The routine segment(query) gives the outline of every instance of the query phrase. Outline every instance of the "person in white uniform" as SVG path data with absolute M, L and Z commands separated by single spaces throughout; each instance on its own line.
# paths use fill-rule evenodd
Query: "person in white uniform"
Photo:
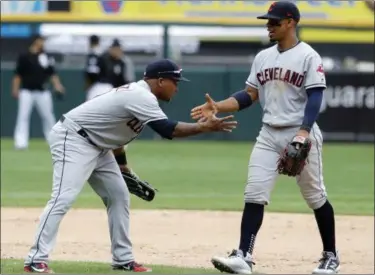
M 188 80 L 182 76 L 182 71 L 173 61 L 162 59 L 149 64 L 146 68 L 143 80 L 115 88 L 110 91 L 83 103 L 75 108 L 64 114 L 52 129 L 49 142 L 52 157 L 53 169 L 53 182 L 52 195 L 42 213 L 33 244 L 25 260 L 24 272 L 51 272 L 48 266 L 49 255 L 55 243 L 58 230 L 61 221 L 80 193 L 86 181 L 101 198 L 107 209 L 112 257 L 112 269 L 139 272 L 147 272 L 151 270 L 138 263 L 134 259 L 129 233 L 129 206 L 130 198 L 128 189 L 115 158 L 112 150 L 127 144 L 136 139 L 146 125 L 166 139 L 186 137 L 203 133 L 219 131 L 230 132 L 236 127 L 237 122 L 231 120 L 234 116 L 228 116 L 221 118 L 211 116 L 196 123 L 188 123 L 170 120 L 158 105 L 158 100 L 169 101 L 177 91 L 178 82 Z
M 192 109 L 193 118 L 198 119 L 212 112 L 233 112 L 245 109 L 258 100 L 263 110 L 263 125 L 252 151 L 249 162 L 247 182 L 244 195 L 245 204 L 241 224 L 241 233 L 238 249 L 234 249 L 228 257 L 214 256 L 211 261 L 216 268 L 223 272 L 242 274 L 251 274 L 253 270 L 253 254 L 256 236 L 262 224 L 265 206 L 270 203 L 270 198 L 278 173 L 278 161 L 284 150 L 291 141 L 301 145 L 308 139 L 313 143 L 308 156 L 308 161 L 301 173 L 296 176 L 296 181 L 303 197 L 309 207 L 313 210 L 322 241 L 323 251 L 317 267 L 313 272 L 319 274 L 333 274 L 339 272 L 340 262 L 336 247 L 334 210 L 328 199 L 322 172 L 322 134 L 316 122 L 319 112 L 326 84 L 324 71 L 321 58 L 317 52 L 308 44 L 298 40 L 296 33 L 296 27 L 300 19 L 300 14 L 297 6 L 291 2 L 281 1 L 272 4 L 265 15 L 257 17 L 268 20 L 267 27 L 271 41 L 277 43 L 257 54 L 254 61 L 244 90 L 233 94 L 230 98 L 216 103 L 207 95 L 207 103 Z
M 52 92 L 46 88 L 48 80 L 51 80 L 54 89 L 57 94 L 61 96 L 64 94 L 64 89 L 55 70 L 55 60 L 44 51 L 44 38 L 40 35 L 36 36 L 27 53 L 21 54 L 18 58 L 12 84 L 12 96 L 18 100 L 17 118 L 14 133 L 14 147 L 18 150 L 23 150 L 28 148 L 29 144 L 30 119 L 34 104 L 36 107 L 42 122 L 44 138 L 48 140 L 48 134 L 56 121 L 54 113 Z

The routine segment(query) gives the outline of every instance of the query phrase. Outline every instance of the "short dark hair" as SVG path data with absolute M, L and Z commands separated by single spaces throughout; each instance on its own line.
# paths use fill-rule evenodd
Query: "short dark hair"
M 43 40 L 44 42 L 45 38 L 46 37 L 41 36 L 43 35 L 37 34 L 35 36 L 34 34 L 31 38 L 31 41 L 30 45 L 35 45 L 35 42 L 38 40 Z
M 95 35 L 92 35 L 89 37 L 90 45 L 95 45 L 99 44 L 100 40 L 99 36 Z
M 115 38 L 112 43 L 111 46 L 111 48 L 116 47 L 120 47 L 121 49 L 121 44 L 119 40 L 120 39 Z
M 45 36 L 44 38 L 41 34 L 35 34 L 37 35 L 33 35 L 32 38 L 32 42 L 34 42 L 39 39 L 44 40 L 45 40 Z

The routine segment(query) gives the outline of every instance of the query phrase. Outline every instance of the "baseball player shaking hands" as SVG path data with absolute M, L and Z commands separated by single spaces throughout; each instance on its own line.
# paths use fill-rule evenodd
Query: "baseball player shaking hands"
M 217 269 L 223 272 L 247 274 L 251 274 L 254 265 L 252 256 L 256 237 L 261 226 L 264 214 L 264 207 L 269 203 L 271 194 L 278 174 L 286 175 L 295 177 L 301 193 L 309 207 L 313 209 L 323 244 L 323 252 L 318 266 L 312 273 L 333 274 L 338 272 L 340 265 L 335 243 L 335 231 L 334 210 L 327 198 L 322 172 L 322 134 L 316 122 L 323 96 L 323 92 L 326 87 L 324 72 L 321 59 L 318 53 L 306 43 L 298 40 L 296 33 L 296 27 L 301 17 L 298 9 L 293 3 L 284 1 L 272 3 L 266 14 L 257 18 L 267 20 L 267 28 L 271 42 L 278 43 L 258 53 L 252 65 L 250 74 L 246 82 L 246 88 L 242 91 L 237 92 L 227 99 L 216 102 L 206 94 L 206 103 L 193 109 L 191 114 L 193 119 L 198 119 L 222 112 L 233 112 L 242 110 L 259 101 L 263 110 L 262 127 L 250 156 L 247 183 L 244 195 L 245 202 L 241 225 L 241 235 L 238 249 L 233 250 L 229 257 L 212 257 L 212 263 Z
M 52 195 L 41 215 L 34 242 L 25 261 L 24 272 L 50 272 L 48 265 L 48 257 L 54 245 L 60 223 L 63 218 L 81 191 L 86 181 L 101 198 L 107 209 L 111 244 L 112 260 L 114 269 L 136 272 L 146 272 L 151 270 L 135 262 L 132 251 L 132 244 L 129 238 L 129 190 L 122 175 L 112 150 L 125 145 L 136 139 L 146 125 L 150 127 L 164 138 L 186 137 L 202 133 L 219 131 L 230 132 L 236 127 L 237 122 L 231 120 L 233 116 L 218 118 L 213 115 L 201 120 L 197 123 L 187 123 L 170 120 L 159 106 L 158 100 L 169 101 L 177 91 L 178 82 L 188 80 L 182 76 L 182 70 L 172 61 L 163 59 L 149 64 L 145 71 L 143 80 L 115 88 L 110 91 L 85 102 L 63 115 L 52 129 L 49 142 L 53 163 L 53 186 Z

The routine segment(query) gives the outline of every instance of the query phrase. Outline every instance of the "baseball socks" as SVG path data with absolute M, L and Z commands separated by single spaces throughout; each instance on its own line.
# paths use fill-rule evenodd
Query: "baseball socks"
M 254 248 L 255 240 L 256 236 L 262 224 L 264 213 L 264 205 L 252 203 L 246 203 L 243 212 L 241 224 L 241 235 L 239 248 L 242 252 L 245 257 L 247 252 L 252 256 Z M 323 244 L 323 250 L 327 252 L 332 252 L 336 256 L 335 224 L 333 205 L 327 200 L 325 204 L 318 209 L 314 210 L 315 216 L 319 230 Z
M 255 241 L 256 236 L 262 224 L 264 213 L 264 205 L 260 204 L 250 203 L 245 203 L 242 217 L 241 226 L 241 235 L 239 248 L 243 253 L 244 256 L 246 256 L 247 251 L 251 256 L 253 253 Z
M 325 204 L 321 207 L 318 209 L 314 210 L 315 218 L 316 219 L 319 230 L 323 244 L 323 250 L 327 252 L 332 252 L 336 256 L 335 226 L 334 211 L 332 206 L 328 200 L 327 200 Z

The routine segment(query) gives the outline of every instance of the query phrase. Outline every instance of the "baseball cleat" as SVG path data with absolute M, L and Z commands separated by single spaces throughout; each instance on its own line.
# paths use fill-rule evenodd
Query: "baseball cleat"
M 152 269 L 150 268 L 144 267 L 143 265 L 136 263 L 138 262 L 133 261 L 132 262 L 122 265 L 117 265 L 113 266 L 113 270 L 120 270 L 134 272 L 152 272 Z
M 31 263 L 33 264 L 25 265 L 24 267 L 24 271 L 28 273 L 34 272 L 37 273 L 54 273 L 48 266 L 46 263 Z
M 234 274 L 252 274 L 252 267 L 253 263 L 251 255 L 247 253 L 245 258 L 241 250 L 233 250 L 231 254 L 230 253 L 228 257 L 212 257 L 211 261 L 215 268 L 222 272 Z
M 319 264 L 318 267 L 313 270 L 312 274 L 336 274 L 339 272 L 340 268 L 340 262 L 339 257 L 337 251 L 336 253 L 336 257 L 333 252 L 328 252 L 324 251 L 322 254 L 322 258 L 319 260 Z

